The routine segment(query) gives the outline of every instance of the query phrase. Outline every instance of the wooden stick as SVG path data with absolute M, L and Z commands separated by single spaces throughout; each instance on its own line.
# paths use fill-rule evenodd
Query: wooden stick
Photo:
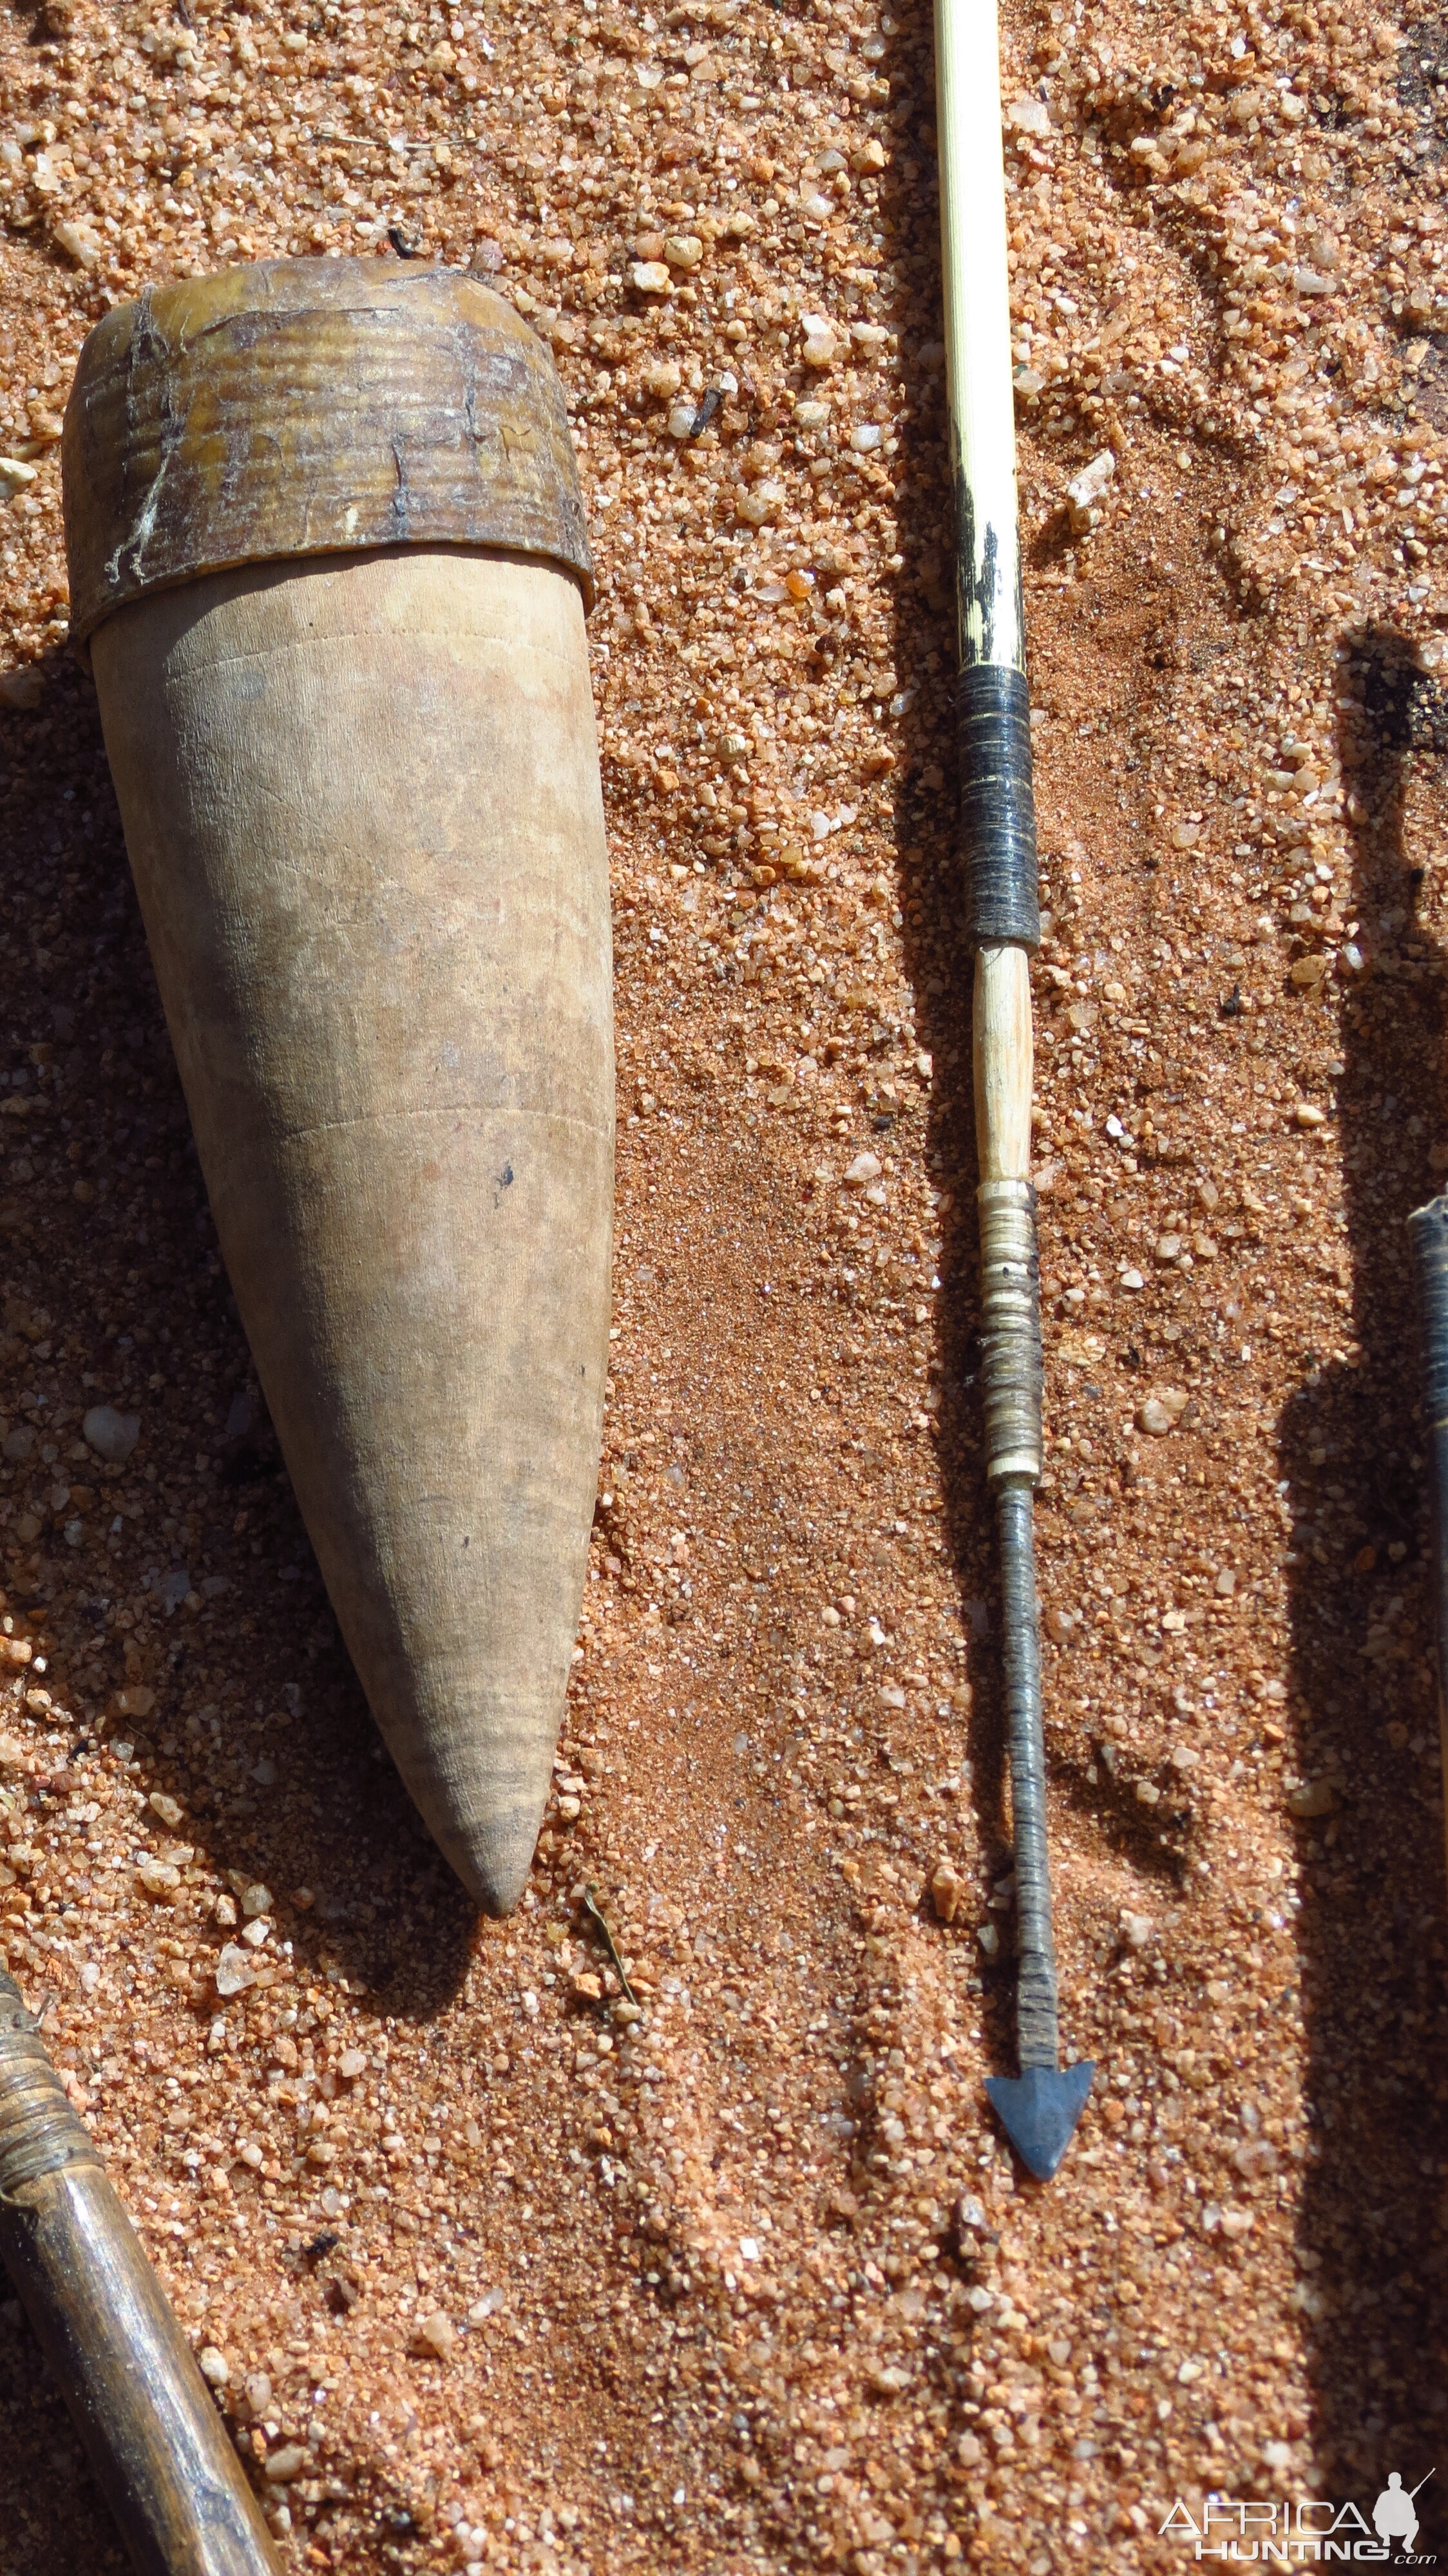
M 280 2576 L 280 2564 L 215 2404 L 123 2205 L 106 2177 L 91 2138 L 69 2103 L 13 1979 L 0 1971 L 0 2255 L 30 2319 L 139 2576 Z
M 1445 1192 L 1408 1217 L 1409 1238 L 1415 1261 L 1422 1340 L 1422 1373 L 1426 1435 L 1433 1516 L 1434 1573 L 1440 1741 L 1443 1763 L 1448 1768 L 1448 1196 Z
M 991 2078 L 986 2089 L 1023 2161 L 1043 2180 L 1056 2170 L 1090 2086 L 1089 2063 L 1061 2070 L 1046 1810 L 1032 1501 L 1042 1466 L 1042 1372 L 1035 1192 L 1030 1179 L 1030 1114 L 1034 1065 L 1028 959 L 1040 936 L 1015 470 L 1014 415 L 995 0 L 936 0 L 936 52 L 946 353 L 957 536 L 961 817 L 968 933 L 975 945 L 974 1054 L 982 1282 L 982 1337 L 987 1478 L 996 1497 L 1002 1557 L 1003 1637 L 1013 1807 L 1019 1964 L 1017 2010 L 1020 2080 Z

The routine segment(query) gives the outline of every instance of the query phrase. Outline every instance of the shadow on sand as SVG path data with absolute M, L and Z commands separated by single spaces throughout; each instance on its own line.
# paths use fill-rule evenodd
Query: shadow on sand
M 462 1989 L 476 1926 L 472 1906 L 429 1839 L 382 1747 L 335 1627 L 275 1440 L 251 1388 L 250 1358 L 219 1256 L 134 896 L 91 688 L 67 658 L 44 663 L 38 707 L 0 711 L 0 1406 L 0 1559 L 9 1609 L 47 1655 L 47 1685 L 66 1723 L 32 1712 L 34 1822 L 116 1773 L 118 1742 L 130 1742 L 132 1782 L 183 1802 L 185 1838 L 213 1868 L 265 1882 L 298 1971 L 276 2000 L 302 2007 L 341 1978 L 381 2018 L 429 2024 Z M 53 2388 L 17 2311 L 0 2309 L 0 2520 L 22 2564 L 83 2576 L 123 2564 Z M 8 1935 L 11 1964 L 32 1998 L 51 1985 L 67 2003 L 91 1942 L 77 1887 L 62 1880 L 42 1894 L 26 1936 Z M 123 1932 L 105 1962 L 84 2044 L 121 2047 L 157 1989 L 153 1945 Z M 78 1444 L 83 1413 L 103 1402 L 141 1418 L 139 1445 L 125 1466 L 103 1467 Z M 218 2000 L 210 1975 L 193 1976 L 180 2000 L 182 2046 L 202 2047 Z M 187 1951 L 208 1960 L 227 1936 L 210 1921 L 186 1920 Z M 265 1990 L 247 1998 L 248 2024 L 265 2031 L 272 2008 Z
M 1441 2366 L 1443 2083 L 1443 1845 L 1417 1338 L 1406 1217 L 1442 1183 L 1430 1149 L 1444 1133 L 1444 953 L 1419 916 L 1426 871 L 1410 848 L 1413 789 L 1448 745 L 1448 707 L 1405 634 L 1372 627 L 1346 637 L 1339 666 L 1340 760 L 1354 818 L 1350 910 L 1369 967 L 1344 990 L 1336 1087 L 1344 1180 L 1347 1267 L 1333 1241 L 1314 1249 L 1321 1266 L 1345 1280 L 1342 1345 L 1312 1368 L 1279 1419 L 1280 1463 L 1294 1515 L 1290 1566 L 1291 1722 L 1299 1771 L 1337 1791 L 1334 1810 L 1302 1821 L 1300 1945 L 1309 2058 L 1304 2087 L 1311 2140 L 1300 2234 L 1301 2300 L 1309 2331 L 1317 2456 L 1340 2493 L 1375 2492 L 1396 2469 L 1410 2488 L 1441 2455 L 1448 2407 Z M 1443 2512 L 1431 2487 L 1422 2503 L 1425 2547 Z

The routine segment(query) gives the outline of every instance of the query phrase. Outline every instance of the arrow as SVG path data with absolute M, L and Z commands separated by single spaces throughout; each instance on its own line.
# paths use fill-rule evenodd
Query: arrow
M 1023 2163 L 1042 2181 L 1054 2175 L 1079 2118 L 1095 2070 L 1085 2061 L 1060 2071 L 1033 1535 L 1033 1500 L 1042 1465 L 1042 1367 L 1035 1192 L 1029 1172 L 1033 1053 L 1029 959 L 1040 938 L 1018 520 L 996 0 L 936 0 L 935 21 L 947 385 L 956 512 L 961 814 L 968 933 L 976 950 L 973 1028 L 982 1284 L 982 1342 L 987 1476 L 997 1501 L 1002 1562 L 1004 1649 L 1020 1962 L 1017 2001 L 1019 2079 L 992 2078 L 985 2089 Z

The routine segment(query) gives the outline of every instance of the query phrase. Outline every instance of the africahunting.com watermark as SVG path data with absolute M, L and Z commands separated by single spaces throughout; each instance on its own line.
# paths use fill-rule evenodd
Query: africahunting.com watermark
M 1438 2565 L 1437 2552 L 1418 2550 L 1421 2526 L 1416 2499 L 1435 2472 L 1431 2468 L 1412 2490 L 1404 2487 L 1401 2472 L 1394 2471 L 1370 2507 L 1313 2497 L 1284 2500 L 1244 2499 L 1211 2492 L 1194 2511 L 1178 2498 L 1159 2527 L 1160 2536 L 1181 2546 L 1194 2560 L 1287 2567 L 1370 2564 L 1427 2567 Z

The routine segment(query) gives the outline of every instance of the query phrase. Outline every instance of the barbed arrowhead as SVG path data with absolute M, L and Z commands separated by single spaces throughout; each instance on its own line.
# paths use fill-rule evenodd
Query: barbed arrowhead
M 1089 2093 L 1094 2071 L 1094 2061 L 1081 2061 L 1065 2070 L 1029 2066 L 1018 2079 L 989 2078 L 984 2088 L 1018 2156 L 1037 2180 L 1051 2180 L 1063 2157 Z

